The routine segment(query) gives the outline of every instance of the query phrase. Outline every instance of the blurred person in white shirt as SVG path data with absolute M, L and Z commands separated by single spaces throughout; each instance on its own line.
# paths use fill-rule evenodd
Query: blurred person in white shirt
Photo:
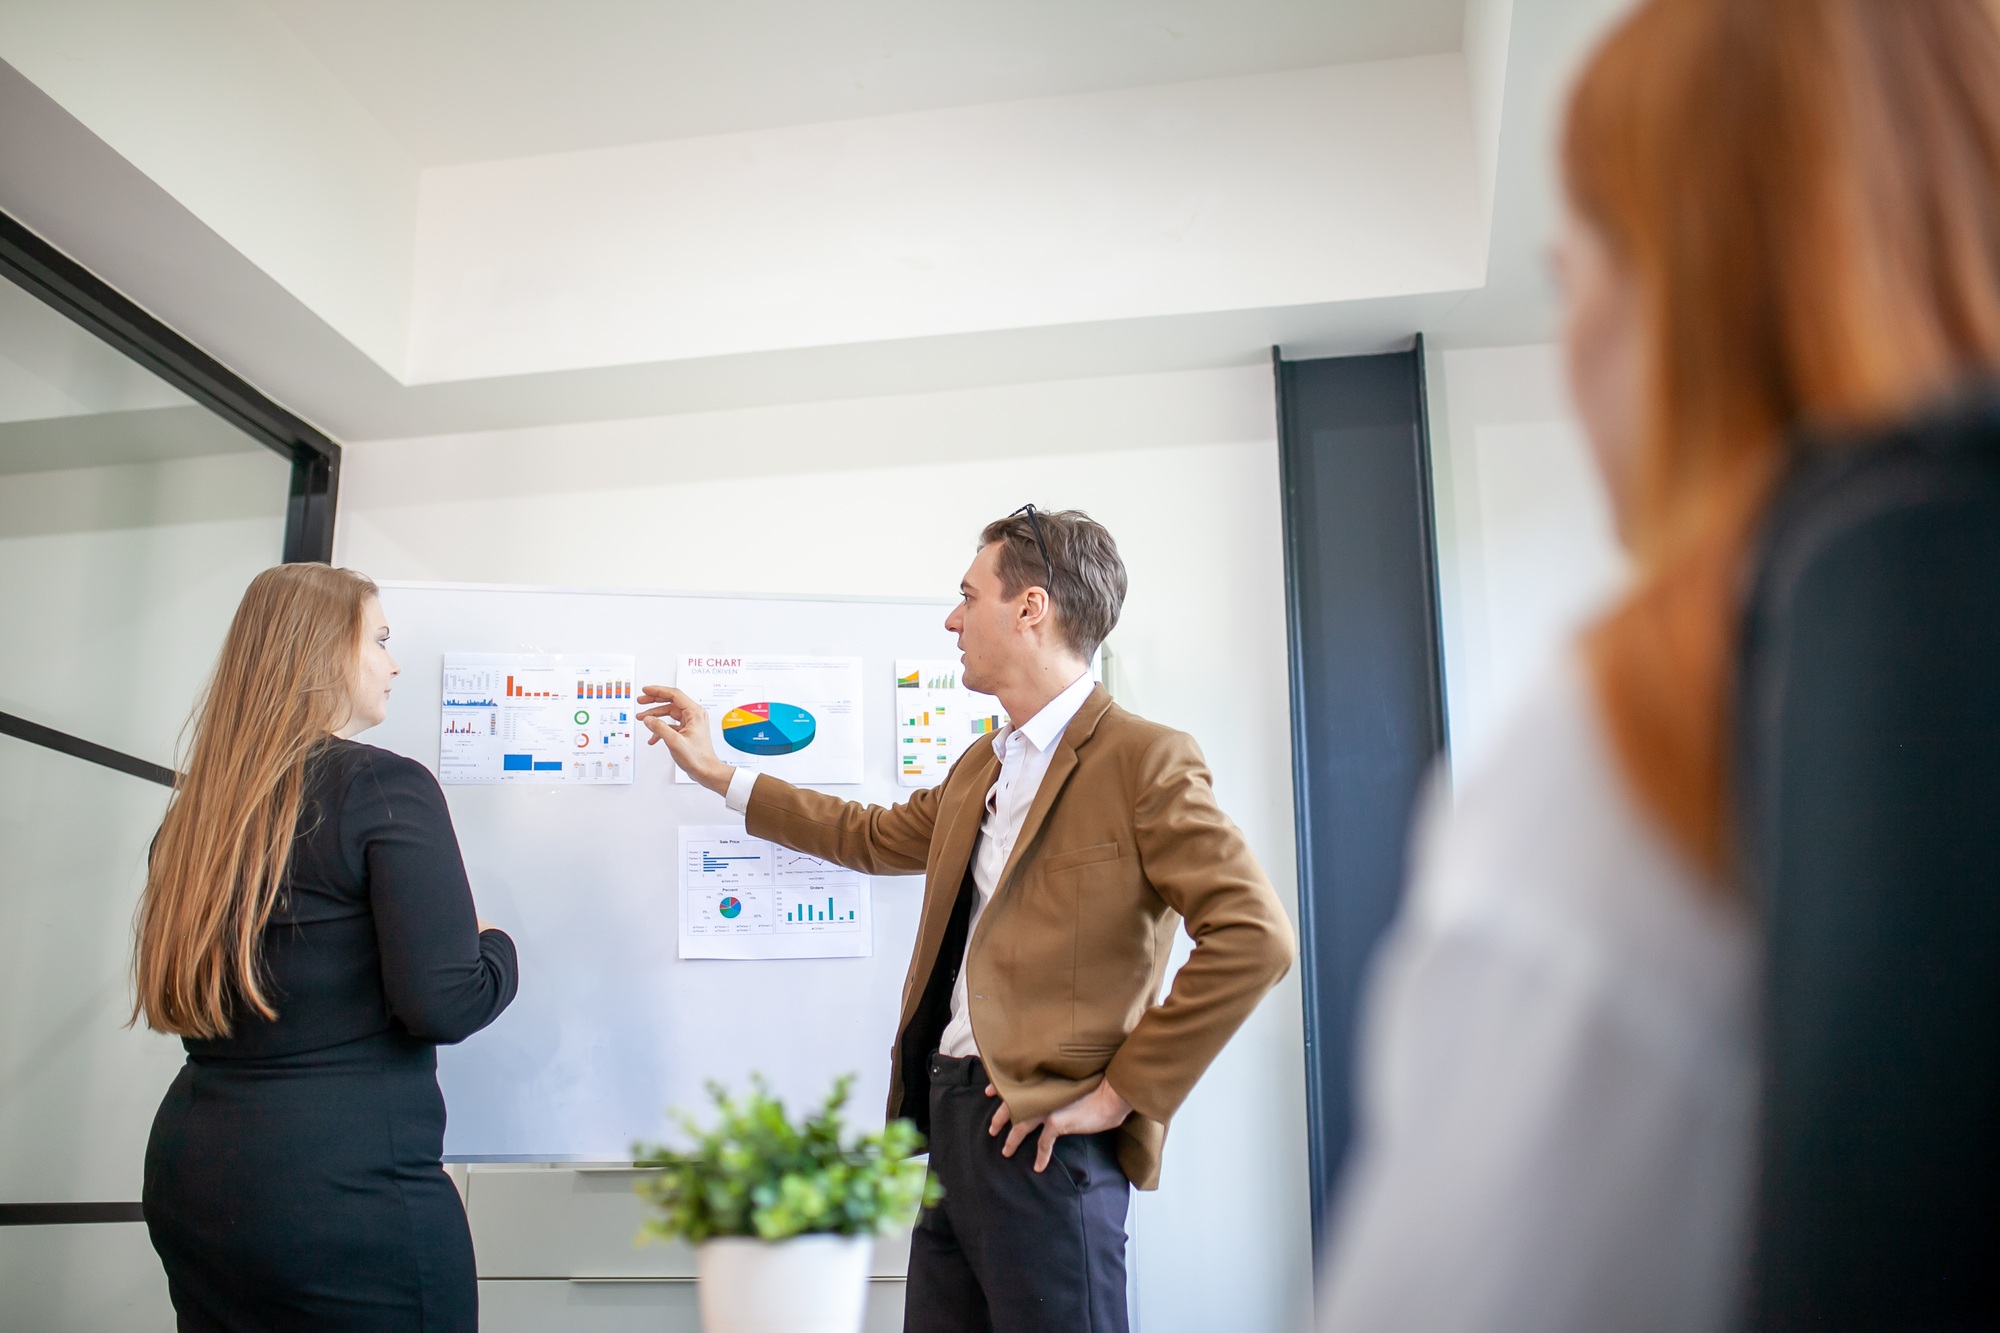
M 1636 8 L 1598 48 L 1572 92 L 1561 150 L 1567 213 L 1556 251 L 1570 388 L 1638 572 L 1631 590 L 1541 680 L 1487 760 L 1449 797 L 1439 785 L 1420 824 L 1412 890 L 1373 975 L 1362 1044 L 1359 1130 L 1338 1203 L 1322 1288 L 1321 1330 L 1722 1330 L 1737 1312 L 1754 1187 L 1758 957 L 1752 915 L 1729 871 L 1727 739 L 1739 592 L 1765 502 L 1802 427 L 1866 426 L 1898 418 L 2000 361 L 2000 33 L 1982 0 L 1653 0 Z

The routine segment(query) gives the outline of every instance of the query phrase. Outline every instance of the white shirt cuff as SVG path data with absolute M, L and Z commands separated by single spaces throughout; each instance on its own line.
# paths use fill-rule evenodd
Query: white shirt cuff
M 747 768 L 737 768 L 733 774 L 725 796 L 726 807 L 733 812 L 742 813 L 746 811 L 758 774 L 755 770 Z

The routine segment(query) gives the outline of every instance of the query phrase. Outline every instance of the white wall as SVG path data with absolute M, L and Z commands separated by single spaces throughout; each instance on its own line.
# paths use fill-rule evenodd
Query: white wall
M 1462 38 L 1482 212 L 1482 238 L 1489 233 L 1498 168 L 1506 86 L 1508 49 L 1512 31 L 1513 0 L 1467 0 L 1464 12 Z
M 1432 351 L 1427 359 L 1448 713 L 1454 774 L 1462 776 L 1476 765 L 1527 685 L 1572 640 L 1577 629 L 1623 585 L 1627 566 L 1614 534 L 1608 500 L 1571 411 L 1555 345 Z
M 809 125 L 427 170 L 419 210 L 410 380 L 420 382 L 1017 328 L 1386 297 L 1475 287 L 1483 275 L 1484 238 L 1464 59 L 1452 54 Z
M 1288 903 L 1296 901 L 1279 502 L 1271 373 L 1263 367 L 981 390 L 350 446 L 344 462 L 337 559 L 379 577 L 592 586 L 949 596 L 971 555 L 979 526 L 1025 502 L 1086 508 L 1116 534 L 1133 579 L 1124 617 L 1112 639 L 1131 708 L 1194 733 L 1209 755 L 1221 803 L 1236 818 Z M 1161 1191 L 1138 1199 L 1133 1228 L 1139 1326 L 1149 1333 L 1283 1327 L 1306 1307 L 1310 1269 L 1300 992 L 1293 972 L 1227 1049 L 1175 1121 Z

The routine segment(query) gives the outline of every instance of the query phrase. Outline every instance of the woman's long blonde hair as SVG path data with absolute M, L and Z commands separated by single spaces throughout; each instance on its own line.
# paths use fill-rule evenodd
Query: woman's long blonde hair
M 134 1018 L 159 1031 L 203 1039 L 229 1036 L 239 1003 L 267 1019 L 276 1017 L 261 976 L 261 939 L 284 879 L 299 818 L 308 756 L 347 718 L 369 600 L 378 590 L 364 575 L 319 564 L 291 564 L 267 569 L 251 582 L 234 617 L 206 694 L 194 713 L 188 760 L 155 842 L 136 927 Z
M 1595 53 L 1571 95 L 1562 154 L 1570 206 L 1600 231 L 1640 292 L 1648 367 L 1628 525 L 1640 574 L 1634 591 L 1587 635 L 1586 655 L 1614 749 L 1639 800 L 1702 866 L 1719 873 L 1728 861 L 1726 739 L 1745 555 L 1793 434 L 1802 426 L 1852 428 L 1896 417 L 2000 362 L 2000 30 L 1988 0 L 1650 0 L 1626 18 Z

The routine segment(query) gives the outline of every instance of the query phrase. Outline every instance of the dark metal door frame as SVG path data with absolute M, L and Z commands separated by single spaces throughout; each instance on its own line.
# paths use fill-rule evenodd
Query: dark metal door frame
M 1363 987 L 1370 958 L 1401 900 L 1410 823 L 1427 776 L 1445 749 L 1447 736 L 1423 348 L 1421 337 L 1407 353 L 1286 362 L 1275 347 L 1289 641 L 1311 1196 L 1315 1253 L 1324 1251 L 1330 1200 L 1354 1129 L 1352 1074 Z
M 0 276 L 9 279 L 292 464 L 282 557 L 283 562 L 331 561 L 341 449 L 331 438 L 271 400 L 228 368 L 12 218 L 0 212 Z M 0 734 L 171 787 L 177 777 L 170 769 L 8 713 L 0 713 Z M 60 1203 L 0 1203 L 0 1227 L 140 1222 L 144 1215 L 138 1201 Z

